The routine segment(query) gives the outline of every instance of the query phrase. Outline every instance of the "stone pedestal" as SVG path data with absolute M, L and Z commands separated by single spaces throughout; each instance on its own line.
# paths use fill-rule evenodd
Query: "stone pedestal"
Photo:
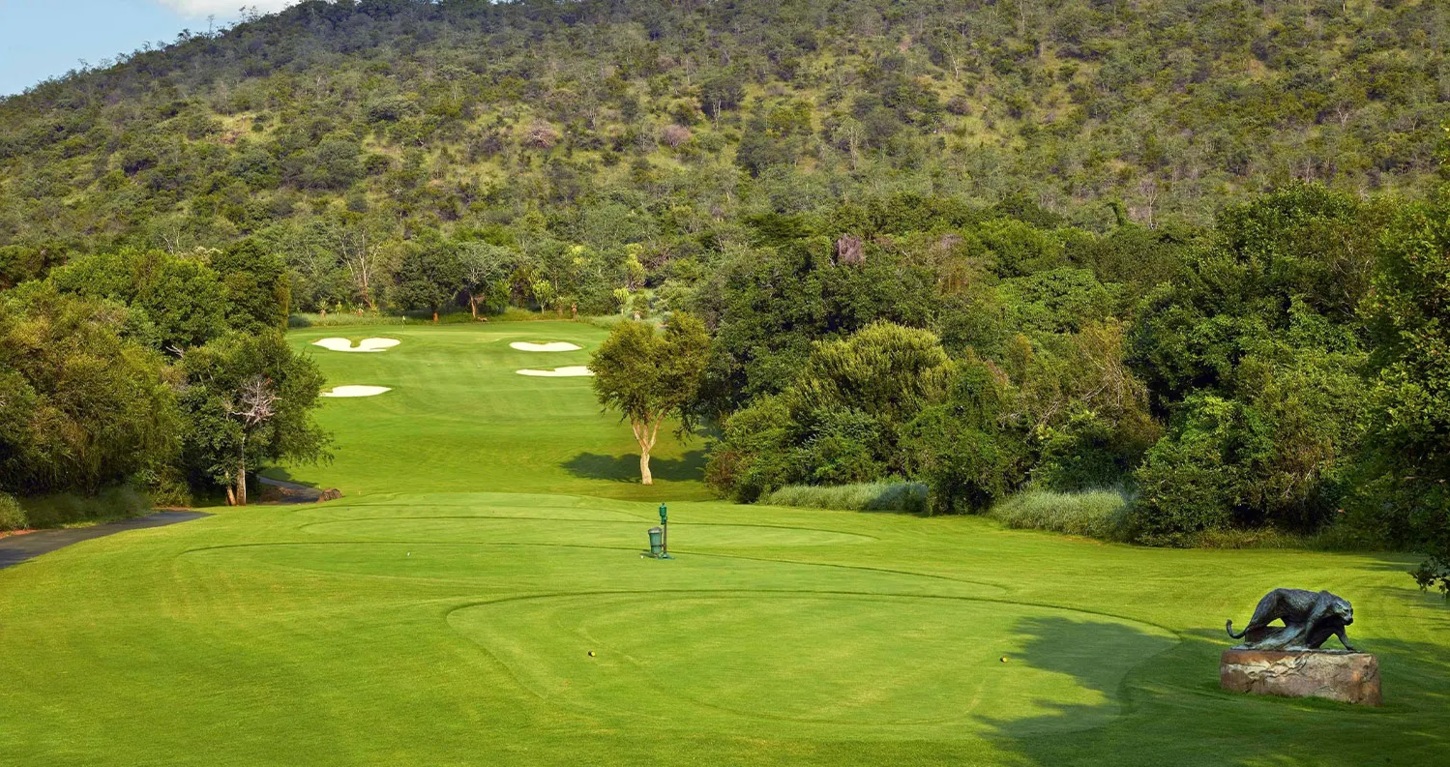
M 1318 697 L 1360 705 L 1379 706 L 1382 702 L 1379 668 L 1376 656 L 1364 653 L 1313 651 L 1269 651 L 1232 649 L 1224 652 L 1221 659 L 1220 674 L 1222 688 L 1230 691 L 1291 697 Z

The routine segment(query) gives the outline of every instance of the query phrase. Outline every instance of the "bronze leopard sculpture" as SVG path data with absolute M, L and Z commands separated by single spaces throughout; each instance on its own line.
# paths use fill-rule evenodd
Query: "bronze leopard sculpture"
M 1327 591 L 1314 592 L 1305 590 L 1278 588 L 1268 593 L 1259 603 L 1251 619 L 1242 632 L 1234 634 L 1232 620 L 1225 623 L 1229 637 L 1245 639 L 1241 647 L 1245 649 L 1298 651 L 1319 649 L 1330 636 L 1336 636 L 1347 650 L 1358 652 L 1347 640 L 1345 628 L 1354 622 L 1353 609 L 1349 602 Z M 1283 621 L 1284 626 L 1269 626 L 1276 619 Z

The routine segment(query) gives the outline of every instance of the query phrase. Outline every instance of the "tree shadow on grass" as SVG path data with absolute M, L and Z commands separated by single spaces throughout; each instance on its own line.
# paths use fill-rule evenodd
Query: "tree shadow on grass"
M 269 467 L 259 473 L 259 477 L 311 488 L 320 489 L 320 485 L 315 482 L 304 481 L 294 477 L 286 468 Z
M 583 452 L 560 465 L 574 477 L 621 482 L 638 483 L 640 479 L 639 455 L 635 454 L 612 456 Z M 657 479 L 669 481 L 687 481 L 703 479 L 705 453 L 701 450 L 687 452 L 679 459 L 652 458 L 650 465 L 652 475 Z
M 996 719 L 989 712 L 983 719 L 1001 733 L 1015 740 L 1040 737 L 1047 733 L 1080 730 L 1106 724 L 1125 705 L 1120 696 L 1125 677 L 1144 660 L 1175 647 L 1175 640 L 1160 633 L 1146 631 L 1130 624 L 1095 618 L 1085 614 L 1080 617 L 1052 616 L 1034 616 L 1021 619 L 1013 630 L 1022 640 L 1020 648 L 1005 659 L 1004 674 L 1014 665 L 1024 665 L 1033 669 L 1072 677 L 1077 686 L 1102 702 L 1086 704 L 1038 700 L 1037 705 L 1051 713 L 1017 719 Z
M 1097 693 L 1098 703 L 1037 702 L 1043 713 L 1016 719 L 994 718 L 989 711 L 981 718 L 1031 765 L 1286 764 L 1422 764 L 1434 762 L 1450 745 L 1446 732 L 1450 695 L 1450 661 L 1443 646 L 1431 643 L 1378 639 L 1365 640 L 1363 649 L 1380 656 L 1387 705 L 1379 710 L 1316 699 L 1289 699 L 1231 693 L 1219 689 L 1219 657 L 1232 643 L 1219 630 L 1207 628 L 1181 634 L 1175 644 L 1166 644 L 1163 636 L 1126 624 L 1099 619 L 1050 616 L 1025 618 L 1016 626 L 1023 645 L 1008 661 L 1071 677 L 1083 689 Z

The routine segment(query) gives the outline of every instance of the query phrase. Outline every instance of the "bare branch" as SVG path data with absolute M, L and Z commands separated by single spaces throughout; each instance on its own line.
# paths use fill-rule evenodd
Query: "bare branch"
M 276 413 L 276 404 L 278 397 L 270 380 L 258 374 L 246 381 L 237 394 L 237 399 L 228 404 L 228 413 L 242 421 L 249 428 L 253 428 L 273 418 Z

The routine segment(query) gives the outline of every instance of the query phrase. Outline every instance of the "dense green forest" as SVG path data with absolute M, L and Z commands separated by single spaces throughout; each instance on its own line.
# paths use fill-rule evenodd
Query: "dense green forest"
M 1450 123 L 1450 7 L 1436 2 L 735 2 L 317 2 L 117 58 L 0 102 L 0 493 L 93 492 L 128 481 L 170 496 L 223 489 L 243 501 L 248 468 L 272 459 L 325 457 L 327 439 L 310 420 L 321 377 L 280 340 L 288 316 L 414 312 L 482 317 L 514 307 L 560 315 L 699 316 L 713 339 L 699 387 L 681 414 L 709 434 L 708 482 L 733 499 L 756 502 L 786 487 L 922 482 L 932 512 L 984 512 L 1026 492 L 1123 499 L 1092 535 L 1158 545 L 1212 545 L 1270 530 L 1349 545 L 1450 551 L 1450 219 L 1445 126 Z

